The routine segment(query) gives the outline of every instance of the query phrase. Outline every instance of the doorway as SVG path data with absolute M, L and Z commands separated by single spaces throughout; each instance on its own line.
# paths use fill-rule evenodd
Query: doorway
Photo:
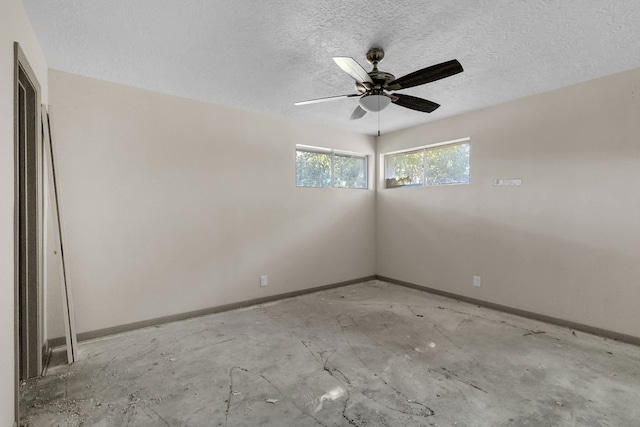
M 42 370 L 43 353 L 46 349 L 42 346 L 43 341 L 42 290 L 42 216 L 43 212 L 42 191 L 40 108 L 40 86 L 19 44 L 14 43 L 14 65 L 15 93 L 14 97 L 15 173 L 14 234 L 15 268 L 14 272 L 15 282 L 16 378 L 21 380 L 39 376 Z

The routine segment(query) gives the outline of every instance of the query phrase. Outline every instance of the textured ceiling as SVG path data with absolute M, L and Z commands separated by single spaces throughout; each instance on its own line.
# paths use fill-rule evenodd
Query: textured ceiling
M 156 91 L 281 116 L 317 122 L 362 133 L 377 134 L 378 120 L 383 133 L 584 81 L 640 66 L 640 2 L 636 0 L 374 0 L 363 1 L 281 0 L 23 0 L 50 68 Z M 378 115 L 368 114 L 362 120 L 350 121 L 349 116 L 357 104 L 357 98 L 296 107 L 293 102 L 321 97 L 354 93 L 353 80 L 333 63 L 332 56 L 352 56 L 369 71 L 364 55 L 369 47 L 382 47 L 387 53 L 379 68 L 398 77 L 421 68 L 455 58 L 461 62 L 466 72 L 439 81 L 401 92 L 438 102 L 443 106 L 430 115 L 392 105 Z

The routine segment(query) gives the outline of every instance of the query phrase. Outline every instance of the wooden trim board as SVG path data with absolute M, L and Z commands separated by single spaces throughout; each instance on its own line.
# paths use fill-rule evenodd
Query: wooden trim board
M 65 236 L 62 215 L 62 211 L 61 202 L 59 198 L 59 191 L 55 169 L 56 162 L 55 155 L 53 129 L 51 123 L 50 114 L 44 104 L 41 109 L 42 117 L 42 129 L 45 141 L 45 156 L 47 163 L 49 190 L 51 210 L 54 226 L 54 230 L 55 246 L 56 250 L 62 307 L 65 326 L 65 335 L 67 347 L 67 361 L 70 364 L 78 360 L 77 338 L 75 320 L 75 315 L 69 273 L 68 261 L 63 254 L 65 249 L 64 242 Z

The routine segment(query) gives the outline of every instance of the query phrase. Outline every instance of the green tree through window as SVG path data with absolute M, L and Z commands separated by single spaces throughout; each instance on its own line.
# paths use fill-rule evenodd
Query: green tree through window
M 347 188 L 366 188 L 366 158 L 359 156 L 351 156 L 334 154 L 334 187 Z
M 390 188 L 406 186 L 424 186 L 469 183 L 469 160 L 470 146 L 469 142 L 461 142 L 399 153 L 385 155 L 385 178 L 386 188 Z
M 427 150 L 425 150 L 426 178 L 426 185 L 436 185 L 465 183 L 469 183 L 469 143 L 465 144 L 459 144 L 447 146 L 443 146 Z
M 297 186 L 308 187 L 328 187 L 331 183 L 331 158 L 330 154 L 298 150 L 296 153 L 296 178 Z
M 409 152 L 386 156 L 386 188 L 412 185 L 423 185 L 424 181 L 424 150 Z
M 300 187 L 330 187 L 363 189 L 367 189 L 367 160 L 366 156 L 341 153 L 328 150 L 305 148 L 296 148 L 296 185 Z

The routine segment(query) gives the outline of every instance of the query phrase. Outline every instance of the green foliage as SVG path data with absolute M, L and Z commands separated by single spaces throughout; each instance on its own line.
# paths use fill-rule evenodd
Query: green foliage
M 366 157 L 353 156 L 312 151 L 296 150 L 296 185 L 302 187 L 325 187 L 354 188 L 367 188 L 366 165 Z
M 331 158 L 330 154 L 297 150 L 296 155 L 296 180 L 297 186 L 310 187 L 327 187 L 331 185 Z
M 465 183 L 469 183 L 469 143 L 449 145 L 390 155 L 386 156 L 386 187 L 390 188 L 411 185 L 435 185 Z
M 360 157 L 338 155 L 334 155 L 334 181 L 333 186 L 343 188 L 366 188 L 366 158 Z
M 436 185 L 460 183 L 469 183 L 469 144 L 456 144 L 458 145 L 444 146 L 425 151 L 426 156 L 427 172 L 426 176 L 427 180 L 427 185 Z
M 387 156 L 386 161 L 386 176 L 387 187 L 393 187 L 409 185 L 422 185 L 424 181 L 424 150 L 420 150 L 413 152 L 403 153 Z

